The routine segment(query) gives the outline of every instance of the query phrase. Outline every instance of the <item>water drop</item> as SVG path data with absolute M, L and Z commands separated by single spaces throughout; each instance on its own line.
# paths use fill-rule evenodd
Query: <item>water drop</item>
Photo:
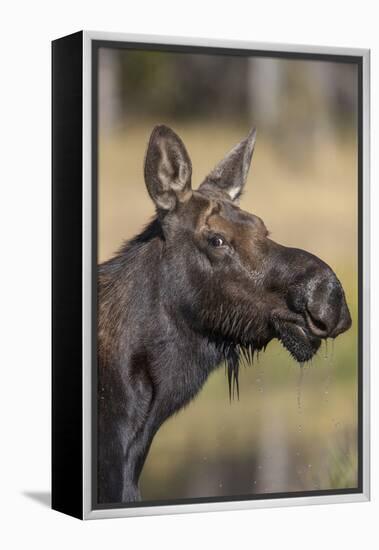
M 304 372 L 303 363 L 301 363 L 300 366 L 300 370 L 298 378 L 297 391 L 297 404 L 299 412 L 301 412 L 302 404 L 302 398 L 303 380 Z

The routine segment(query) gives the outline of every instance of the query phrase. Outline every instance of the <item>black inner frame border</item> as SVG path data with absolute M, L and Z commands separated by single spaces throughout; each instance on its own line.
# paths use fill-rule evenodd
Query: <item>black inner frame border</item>
M 92 471 L 91 490 L 92 510 L 122 509 L 224 502 L 235 502 L 290 498 L 324 496 L 363 493 L 363 316 L 363 147 L 363 55 L 352 55 L 308 53 L 207 46 L 182 45 L 104 40 L 91 40 L 91 151 L 92 187 L 91 226 L 91 259 L 92 311 L 91 344 L 92 359 L 91 363 L 91 408 L 92 412 L 91 425 L 91 461 Z M 358 323 L 357 364 L 358 368 L 357 385 L 358 427 L 357 431 L 358 469 L 358 485 L 352 488 L 270 493 L 255 495 L 246 494 L 216 497 L 204 497 L 122 503 L 98 504 L 97 499 L 97 277 L 98 255 L 98 86 L 98 53 L 100 48 L 123 49 L 142 51 L 150 51 L 230 56 L 235 57 L 257 57 L 330 62 L 356 64 L 358 73 L 357 83 L 358 87 L 357 138 L 358 149 L 357 153 L 358 189 L 357 203 L 358 211 Z

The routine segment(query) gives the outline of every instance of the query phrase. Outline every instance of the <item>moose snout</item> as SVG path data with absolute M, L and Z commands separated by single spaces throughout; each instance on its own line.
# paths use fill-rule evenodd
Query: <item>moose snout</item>
M 351 318 L 342 287 L 332 271 L 328 276 L 310 281 L 307 286 L 305 300 L 305 310 L 304 315 L 310 332 L 315 336 L 319 338 L 334 338 L 349 329 L 351 325 Z
M 335 338 L 340 334 L 346 331 L 351 327 L 352 321 L 342 285 L 333 271 L 323 260 L 308 252 L 300 249 L 285 247 L 270 240 L 270 249 L 275 259 L 275 268 L 270 274 L 274 274 L 273 279 L 280 282 L 279 288 L 283 288 L 282 283 L 290 278 L 290 283 L 287 288 L 286 297 L 286 304 L 289 310 L 297 315 L 297 319 L 302 316 L 301 328 L 307 329 L 309 334 L 317 339 L 328 338 Z M 285 269 L 281 270 L 277 268 L 281 261 Z

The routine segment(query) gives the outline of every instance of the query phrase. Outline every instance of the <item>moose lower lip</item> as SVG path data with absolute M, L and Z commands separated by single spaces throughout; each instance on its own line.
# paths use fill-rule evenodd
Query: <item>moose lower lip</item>
M 284 333 L 291 332 L 292 334 L 297 333 L 299 337 L 303 338 L 310 339 L 310 335 L 308 332 L 307 328 L 298 322 L 291 320 L 283 318 L 279 318 L 274 321 L 274 326 L 277 333 L 280 337 Z
M 297 322 L 291 322 L 290 325 L 292 327 L 300 333 L 298 334 L 302 336 L 301 337 L 308 339 L 310 339 L 310 335 L 307 330 L 306 328 L 301 325 L 296 323 Z
M 305 328 L 296 324 L 287 324 L 286 329 L 282 330 L 280 334 L 279 339 L 283 345 L 290 353 L 295 360 L 300 363 L 303 363 L 310 360 L 315 354 L 320 346 L 321 340 L 313 337 L 309 334 Z
M 303 336 L 308 337 L 308 336 L 304 328 L 299 325 L 295 325 L 297 329 L 301 332 Z
M 297 324 L 295 324 L 296 329 L 300 332 L 301 336 L 305 338 L 309 341 L 316 342 L 320 340 L 321 339 L 317 336 L 311 333 L 307 328 Z

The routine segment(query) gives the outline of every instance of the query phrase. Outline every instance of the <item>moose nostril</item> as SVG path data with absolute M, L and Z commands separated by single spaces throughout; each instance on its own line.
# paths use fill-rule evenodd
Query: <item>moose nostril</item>
M 309 309 L 307 309 L 305 313 L 306 318 L 308 326 L 310 330 L 315 336 L 322 337 L 326 337 L 329 333 L 329 329 L 327 324 L 321 319 L 319 315 L 316 314 Z
M 323 332 L 327 332 L 327 328 L 326 324 L 322 321 L 316 318 L 311 315 L 312 321 L 315 326 L 321 331 Z

